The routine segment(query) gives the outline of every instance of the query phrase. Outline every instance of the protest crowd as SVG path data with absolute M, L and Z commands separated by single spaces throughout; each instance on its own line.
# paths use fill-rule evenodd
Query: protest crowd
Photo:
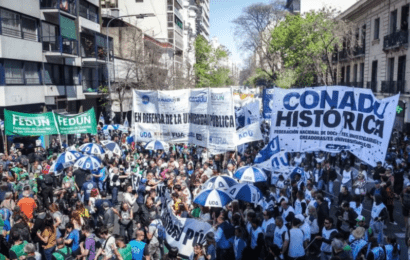
M 158 187 L 162 186 L 172 198 L 171 206 L 174 215 L 181 219 L 189 218 L 208 223 L 212 226 L 214 232 L 208 232 L 201 242 L 194 245 L 189 259 L 201 260 L 228 259 L 354 259 L 385 260 L 400 259 L 401 248 L 394 236 L 384 236 L 384 228 L 397 224 L 393 216 L 395 200 L 400 200 L 402 215 L 407 226 L 410 207 L 410 183 L 407 178 L 410 147 L 408 136 L 404 136 L 400 142 L 390 148 L 384 166 L 380 162 L 375 169 L 362 163 L 355 175 L 353 169 L 359 160 L 346 151 L 339 154 L 319 152 L 289 154 L 289 162 L 298 170 L 288 174 L 277 174 L 276 184 L 271 179 L 254 184 L 264 195 L 258 203 L 250 203 L 245 200 L 233 200 L 223 207 L 210 207 L 197 204 L 194 199 L 202 191 L 208 180 L 216 177 L 232 179 L 237 169 L 249 165 L 264 145 L 263 141 L 249 143 L 242 154 L 231 152 L 223 154 L 211 155 L 207 149 L 183 144 L 175 144 L 164 150 L 148 150 L 139 142 L 133 142 L 128 135 L 116 130 L 105 136 L 101 131 L 97 136 L 85 135 L 70 147 L 67 143 L 60 144 L 58 139 L 53 140 L 48 150 L 36 146 L 34 153 L 25 154 L 27 149 L 21 146 L 17 150 L 13 144 L 8 155 L 0 156 L 1 183 L 0 188 L 0 224 L 1 228 L 0 245 L 1 259 L 59 260 L 66 259 L 153 259 L 180 259 L 178 252 L 179 248 L 170 246 L 164 251 L 167 242 L 161 216 L 164 201 L 158 193 Z M 107 138 L 121 148 L 121 155 L 101 154 L 102 164 L 97 170 L 85 170 L 72 165 L 59 171 L 54 170 L 56 162 L 63 152 L 69 153 L 83 144 L 100 145 Z M 372 209 L 363 208 L 363 200 L 371 200 Z M 375 186 L 367 191 L 366 181 L 374 179 Z M 339 175 L 341 180 L 340 191 L 333 186 Z M 365 210 L 371 211 L 369 220 L 363 216 Z M 262 124 L 262 130 L 266 131 L 267 126 Z M 331 207 L 335 213 L 330 215 Z

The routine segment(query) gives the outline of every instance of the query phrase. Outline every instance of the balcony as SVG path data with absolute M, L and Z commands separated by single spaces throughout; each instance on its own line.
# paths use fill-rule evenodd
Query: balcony
M 49 78 L 45 77 L 44 80 L 44 84 L 47 85 L 67 86 L 71 86 L 78 85 L 80 84 L 78 78 Z
M 80 5 L 79 11 L 79 15 L 84 18 L 88 20 L 92 21 L 96 23 L 100 23 L 99 22 L 98 14 L 94 12 L 93 12 L 88 8 L 86 6 Z
M 342 61 L 346 61 L 348 58 L 348 51 L 347 49 L 343 49 L 343 50 L 339 52 L 339 60 Z
M 384 93 L 389 94 L 393 94 L 404 93 L 405 91 L 405 81 L 382 81 L 381 84 L 381 92 Z
M 105 80 L 88 80 L 86 79 L 82 81 L 83 91 L 84 94 L 101 94 L 101 88 L 106 87 L 108 84 L 109 83 Z
M 355 57 L 363 57 L 365 54 L 365 47 L 363 46 L 358 46 L 354 48 L 353 55 Z
M 40 9 L 45 12 L 50 13 L 57 13 L 61 11 L 65 12 L 65 13 L 73 18 L 77 18 L 77 0 L 44 0 L 40 1 Z
M 409 35 L 408 34 L 408 30 L 404 31 L 398 31 L 386 36 L 384 36 L 383 49 L 385 51 L 391 50 L 392 49 L 399 48 L 403 46 L 405 46 L 407 47 Z
M 90 34 L 86 33 L 81 33 L 81 51 L 82 61 L 86 63 L 92 63 L 94 64 L 105 63 L 107 58 L 107 44 L 105 35 L 97 33 Z M 114 56 L 113 55 L 113 39 L 109 36 L 109 52 L 110 50 L 109 60 L 112 61 Z
M 46 37 L 42 37 L 43 51 L 43 53 L 44 51 L 46 56 L 60 56 L 64 58 L 66 58 L 78 56 L 78 41 L 76 40 L 68 39 L 61 36 L 44 36 Z
M 367 83 L 367 88 L 372 90 L 375 94 L 376 93 L 378 92 L 377 89 L 377 81 L 370 81 L 368 82 Z

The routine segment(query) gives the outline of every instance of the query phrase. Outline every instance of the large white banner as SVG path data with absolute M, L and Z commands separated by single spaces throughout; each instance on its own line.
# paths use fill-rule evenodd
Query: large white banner
M 135 134 L 137 141 L 149 141 L 153 139 L 159 139 L 169 142 L 182 142 L 194 144 L 212 149 L 234 150 L 235 146 L 235 121 L 232 90 L 229 88 L 218 88 L 216 89 L 194 89 L 166 91 L 134 91 L 133 106 Z
M 263 138 L 260 128 L 259 122 L 258 122 L 246 126 L 236 131 L 236 145 L 238 146 L 245 143 L 262 140 Z
M 271 139 L 278 137 L 280 146 L 288 152 L 320 150 L 330 152 L 339 152 L 343 150 L 348 150 L 365 162 L 375 166 L 377 161 L 384 161 L 394 122 L 399 95 L 397 95 L 380 100 L 375 97 L 370 89 L 365 89 L 335 86 L 321 87 L 298 89 L 275 89 L 271 119 Z
M 165 197 L 167 198 L 165 206 L 162 209 L 161 220 L 166 232 L 166 241 L 169 247 L 177 247 L 181 256 L 188 259 L 194 250 L 194 245 L 198 244 L 204 244 L 206 234 L 214 231 L 211 225 L 206 222 L 192 218 L 181 218 L 174 215 L 171 208 L 172 202 L 172 198 L 171 200 L 168 191 Z

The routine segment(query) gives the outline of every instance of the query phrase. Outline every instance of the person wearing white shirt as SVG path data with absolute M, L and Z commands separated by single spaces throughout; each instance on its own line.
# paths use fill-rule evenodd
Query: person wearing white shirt
M 138 195 L 136 192 L 136 194 L 132 194 L 132 186 L 130 185 L 128 185 L 126 189 L 126 191 L 123 195 L 124 199 L 124 202 L 127 202 L 130 207 L 132 208 L 137 199 Z
M 273 243 L 278 246 L 281 251 L 281 259 L 284 259 L 283 255 L 286 251 L 288 247 L 289 243 L 289 235 L 287 227 L 284 225 L 283 220 L 281 217 L 277 217 L 275 220 L 276 224 L 276 227 L 274 232 L 274 236 Z
M 262 225 L 262 230 L 263 232 L 265 237 L 265 241 L 272 241 L 273 239 L 275 227 L 276 227 L 274 215 L 274 211 L 264 211 L 263 214 L 264 219 Z
M 287 202 L 286 201 L 282 201 L 281 204 L 282 210 L 282 214 L 283 222 L 285 225 L 289 222 L 287 221 L 292 221 L 292 218 L 293 220 L 295 214 L 294 211 L 293 207 L 289 206 Z
M 294 217 L 298 219 L 301 221 L 301 225 L 300 223 L 299 227 L 302 231 L 304 235 L 304 241 L 305 241 L 309 242 L 311 238 L 311 231 L 310 224 L 306 221 L 305 217 L 301 214 L 297 215 Z
M 342 173 L 342 179 L 340 187 L 340 192 L 342 188 L 344 185 L 349 191 L 350 192 L 352 188 L 352 182 L 353 180 L 352 175 L 352 171 L 350 166 L 348 165 L 346 165 L 345 168 Z
M 251 224 L 251 233 L 250 231 L 251 241 L 250 245 L 251 249 L 257 254 L 254 254 L 255 257 L 259 257 L 260 251 L 261 251 L 260 248 L 262 246 L 263 242 L 263 233 L 262 229 L 259 225 L 260 223 L 259 219 L 255 217 L 255 218 L 252 219 Z
M 289 248 L 288 255 L 289 259 L 293 260 L 294 259 L 295 260 L 299 258 L 303 258 L 305 255 L 305 250 L 304 248 L 307 244 L 304 238 L 304 234 L 302 230 L 297 227 L 301 224 L 301 222 L 298 218 L 294 218 L 292 222 L 292 227 L 289 231 Z

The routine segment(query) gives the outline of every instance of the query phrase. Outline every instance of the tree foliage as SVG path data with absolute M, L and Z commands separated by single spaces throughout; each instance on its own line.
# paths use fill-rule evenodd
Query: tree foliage
M 223 59 L 228 57 L 228 53 L 227 49 L 223 46 L 217 48 L 213 48 L 203 36 L 199 35 L 196 39 L 194 43 L 195 47 L 195 51 L 196 63 L 194 64 L 194 68 L 196 79 L 196 87 L 200 88 L 205 87 L 218 87 L 227 86 L 232 84 L 232 80 L 229 76 L 230 72 L 229 68 L 221 66 L 219 62 Z
M 288 70 L 294 70 L 295 78 L 294 85 L 299 86 L 310 86 L 314 84 L 327 85 L 336 84 L 336 79 L 332 72 L 335 66 L 332 62 L 332 56 L 334 52 L 343 48 L 353 51 L 354 47 L 349 44 L 349 39 L 355 24 L 336 18 L 338 12 L 334 9 L 324 8 L 318 12 L 312 11 L 303 15 L 287 15 L 285 20 L 278 24 L 271 32 L 272 38 L 270 42 L 269 51 L 279 55 L 280 61 L 283 66 L 279 76 L 283 82 L 290 75 Z M 287 80 L 288 83 L 294 83 Z

